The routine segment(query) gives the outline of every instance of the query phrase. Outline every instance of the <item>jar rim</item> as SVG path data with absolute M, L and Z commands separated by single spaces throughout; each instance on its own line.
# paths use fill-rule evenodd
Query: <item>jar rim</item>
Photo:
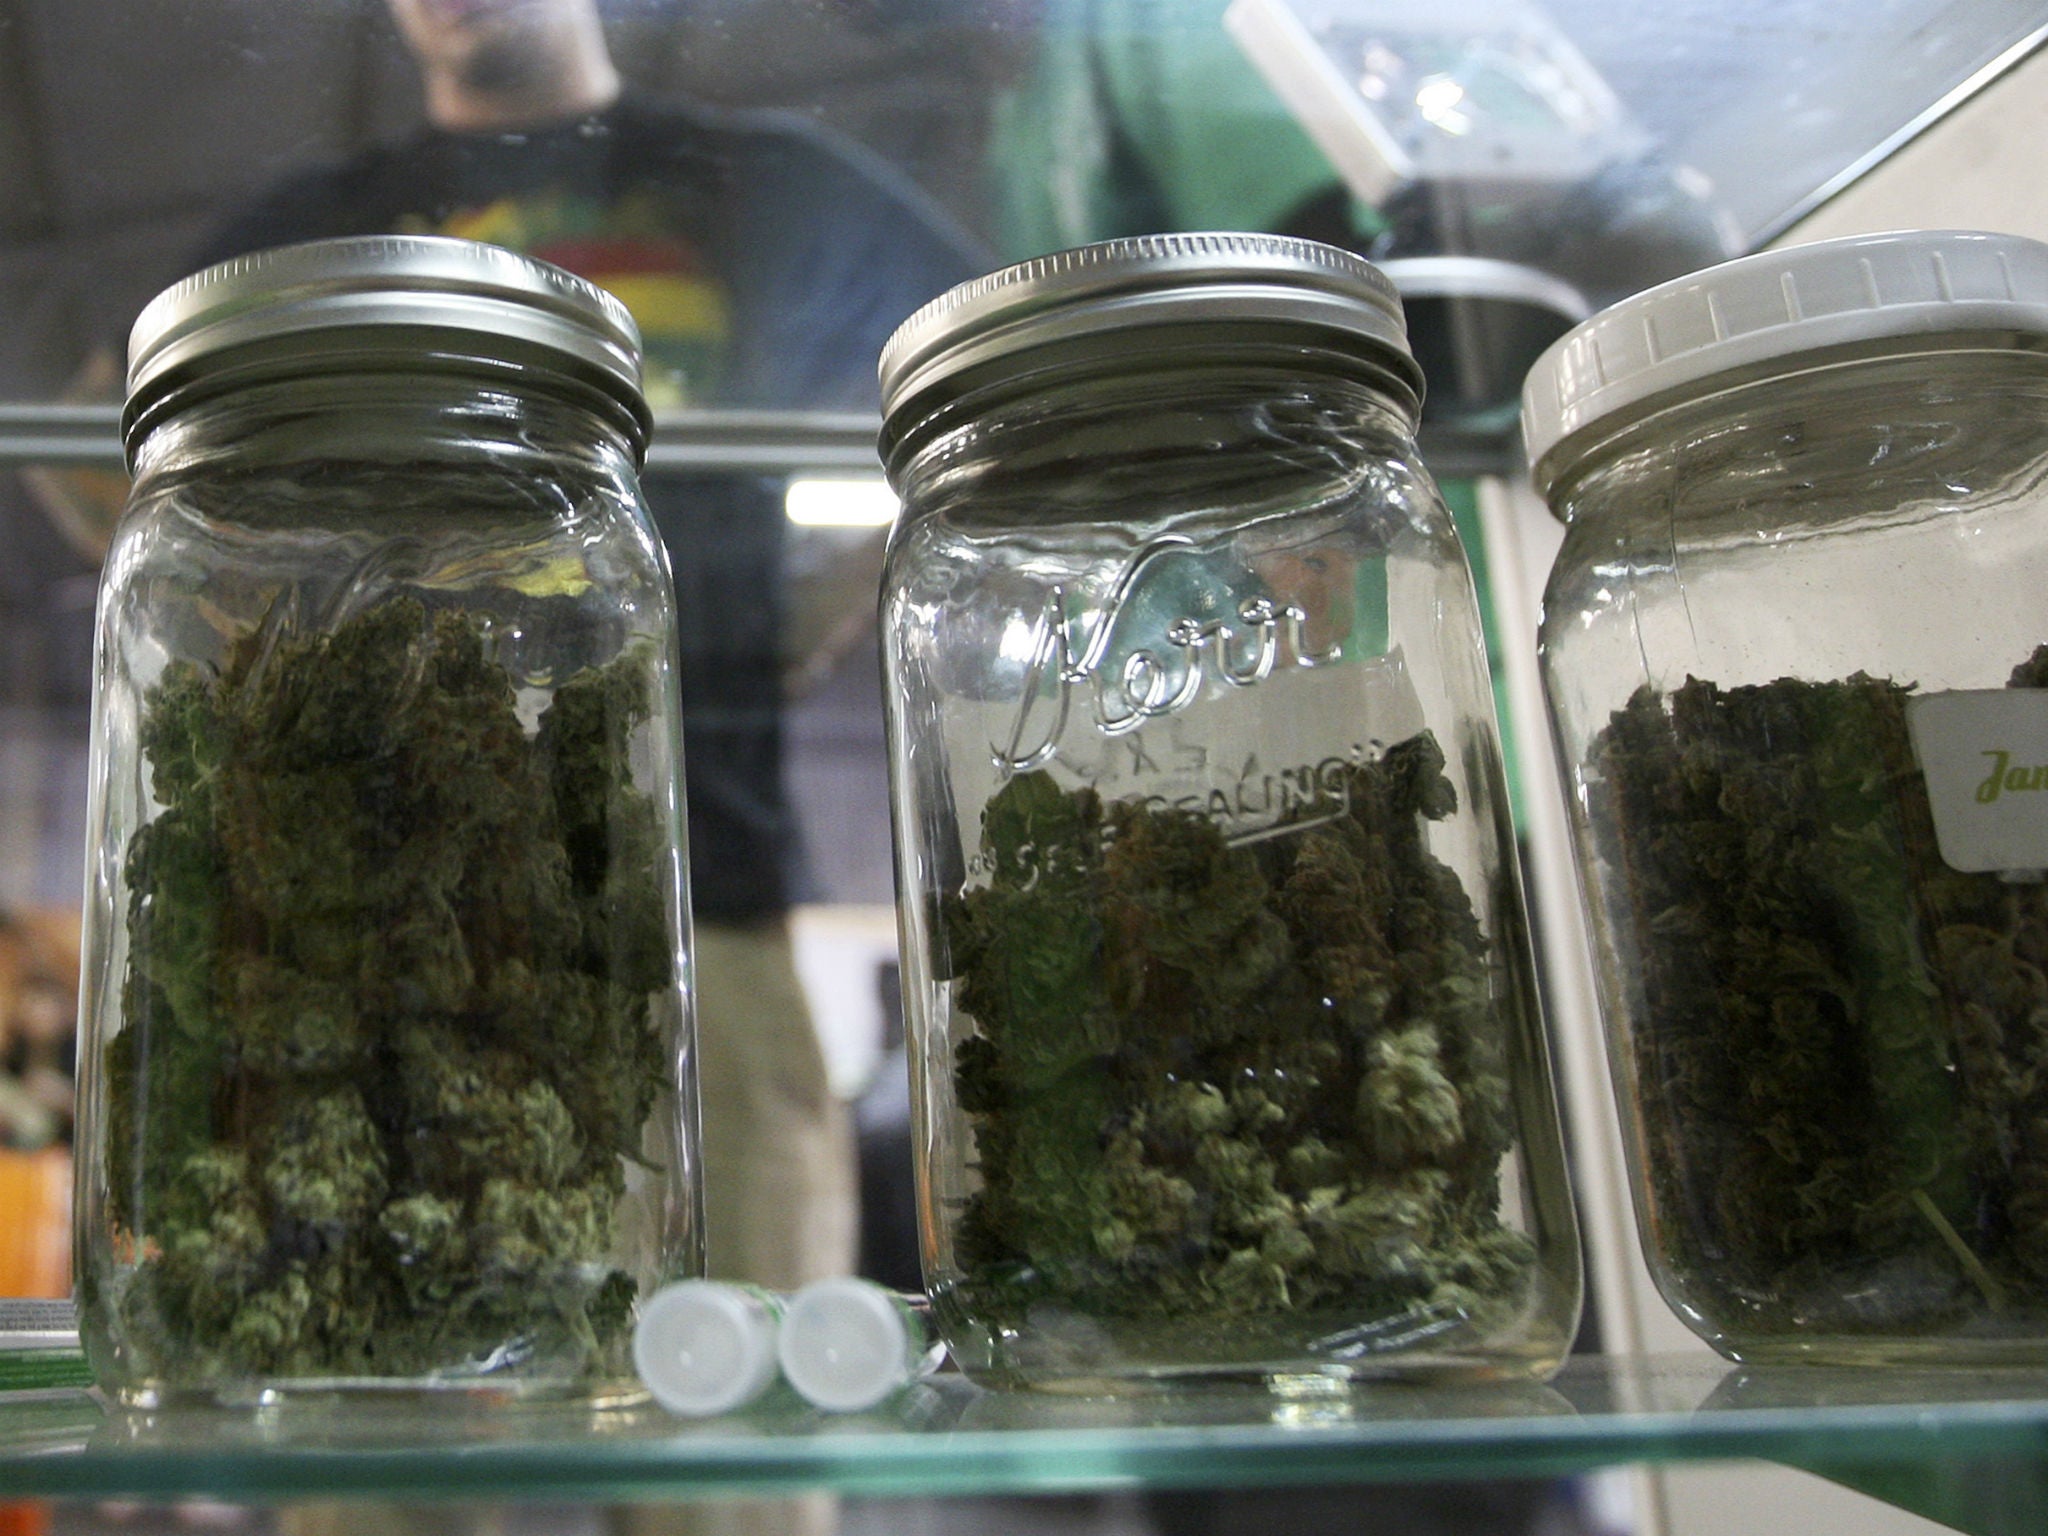
M 1568 332 L 1543 353 L 1527 375 L 1522 394 L 1522 429 L 1533 481 L 1544 496 L 1613 433 L 1655 411 L 1722 391 L 1739 382 L 1808 369 L 1841 354 L 1875 357 L 1982 343 L 1983 336 L 2048 337 L 2048 244 L 2006 234 L 1964 230 L 1907 230 L 1840 238 L 1741 257 L 1656 286 L 1613 305 Z
M 1844 346 L 1720 376 L 1697 388 L 1666 393 L 1598 422 L 1579 433 L 1547 465 L 1535 488 L 1553 516 L 1563 523 L 1572 521 L 1575 500 L 1588 482 L 1631 455 L 1681 441 L 1694 430 L 1732 420 L 1754 407 L 1762 394 L 1813 382 L 1864 401 L 1880 370 L 1896 364 L 1912 370 L 1894 377 L 1921 385 L 1930 377 L 1921 370 L 1952 361 L 2022 360 L 2035 375 L 2048 367 L 2048 333 L 2036 335 L 2002 331 L 1891 340 Z

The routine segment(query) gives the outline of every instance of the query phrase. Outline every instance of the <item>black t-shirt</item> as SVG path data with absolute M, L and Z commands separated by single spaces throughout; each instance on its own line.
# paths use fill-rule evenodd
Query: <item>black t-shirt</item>
M 524 133 L 454 134 L 434 130 L 283 183 L 222 229 L 201 264 L 300 240 L 385 232 L 445 233 L 485 241 L 549 260 L 605 286 L 628 304 L 643 332 L 648 396 L 653 405 L 836 410 L 874 407 L 876 358 L 890 331 L 917 306 L 983 267 L 976 252 L 905 178 L 871 154 L 792 116 L 627 101 L 599 115 Z M 694 911 L 709 921 L 750 921 L 783 908 L 794 842 L 781 777 L 779 644 L 784 523 L 780 481 L 760 476 L 650 474 L 643 482 L 676 575 Z

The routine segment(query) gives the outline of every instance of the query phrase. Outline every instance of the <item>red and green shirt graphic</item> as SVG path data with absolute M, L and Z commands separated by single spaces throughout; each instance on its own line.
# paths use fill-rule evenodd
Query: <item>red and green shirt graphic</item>
M 657 411 L 715 400 L 731 327 L 731 297 L 694 244 L 673 230 L 658 195 L 639 191 L 611 204 L 558 189 L 550 188 L 455 211 L 434 226 L 424 219 L 410 220 L 419 230 L 485 242 L 548 261 L 607 289 L 627 306 L 642 333 L 646 396 Z

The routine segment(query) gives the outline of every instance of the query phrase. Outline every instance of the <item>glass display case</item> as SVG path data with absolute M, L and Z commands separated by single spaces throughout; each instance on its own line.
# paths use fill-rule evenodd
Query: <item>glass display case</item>
M 0 1398 L 0 1486 L 10 1496 L 168 1501 L 192 1496 L 259 1503 L 328 1498 L 655 1501 L 828 1490 L 852 1496 L 1087 1493 L 1146 1488 L 1300 1487 L 1450 1479 L 1548 1478 L 1621 1464 L 1763 1458 L 1814 1471 L 1979 1536 L 2021 1536 L 2048 1516 L 2048 1406 L 2028 1374 L 1739 1369 L 1711 1357 L 1579 1358 L 1549 1385 L 1409 1386 L 1280 1398 L 1235 1388 L 1120 1401 L 984 1391 L 947 1371 L 873 1410 L 839 1417 L 774 1402 L 737 1416 L 689 1422 L 658 1409 L 479 1404 L 371 1407 L 300 1401 L 271 1412 L 107 1410 L 85 1391 L 49 1388 Z
M 701 562 L 680 598 L 708 687 L 684 700 L 693 791 L 726 747 L 728 824 L 771 829 L 757 845 L 692 832 L 692 868 L 790 876 L 723 890 L 732 929 L 797 901 L 879 904 L 890 899 L 873 610 L 881 563 L 873 365 L 883 333 L 957 277 L 1089 238 L 1224 226 L 1330 238 L 1403 270 L 1440 414 L 1423 420 L 1423 454 L 1440 476 L 1514 468 L 1501 402 L 1547 337 L 1619 293 L 1760 244 L 2036 49 L 2048 14 L 2035 0 L 1892 0 L 1851 14 L 1825 0 L 1772 5 L 1552 0 L 1540 18 L 1612 109 L 1619 160 L 1517 184 L 1415 175 L 1363 199 L 1223 25 L 1224 0 L 611 0 L 536 8 L 565 15 L 579 80 L 532 121 L 464 119 L 455 56 L 420 29 L 432 13 L 486 16 L 499 6 L 372 0 L 280 9 L 215 0 L 0 0 L 0 758 L 0 911 L 75 920 L 82 857 L 93 588 L 121 487 L 116 412 L 125 332 L 147 297 L 227 248 L 314 232 L 309 220 L 468 234 L 559 258 L 625 296 L 664 359 L 648 468 L 737 498 L 672 528 L 734 558 Z M 2033 1374 L 1780 1375 L 1652 1354 L 1610 1327 L 1604 1354 L 1575 1359 L 1551 1386 L 1102 1403 L 988 1394 L 943 1374 L 875 1413 L 836 1418 L 783 1410 L 689 1425 L 655 1411 L 471 1406 L 429 1418 L 309 1405 L 292 1415 L 117 1414 L 86 1393 L 63 1352 L 0 1355 L 0 1497 L 285 1500 L 320 1496 L 627 1500 L 806 1490 L 949 1495 L 1571 1475 L 1595 1467 L 1759 1457 L 1815 1469 L 1971 1530 L 2034 1530 L 2048 1501 L 2048 1392 Z M 1468 110 L 1456 69 L 1377 59 L 1445 132 Z M 660 197 L 595 196 L 622 144 L 644 146 L 653 123 Z M 24 1187 L 48 1191 L 63 1147 L 58 1115 L 19 1144 Z M 34 972 L 30 1015 L 0 996 L 3 1023 L 67 1016 L 64 977 Z M 658 204 L 677 187 L 724 212 L 678 236 Z M 531 77 L 535 55 L 476 55 L 470 86 Z M 1609 1317 L 1628 1264 L 1588 1223 Z M 901 1124 L 860 1101 L 863 1138 L 901 1152 Z M 678 159 L 670 140 L 683 119 L 716 151 Z M 823 1113 L 813 1131 L 851 1157 L 852 1137 Z M 1490 546 L 1496 582 L 1516 580 L 1515 551 Z M 1350 21 L 1415 13 L 1356 0 Z M 735 198 L 789 171 L 783 197 Z M 719 720 L 761 728 L 718 742 Z

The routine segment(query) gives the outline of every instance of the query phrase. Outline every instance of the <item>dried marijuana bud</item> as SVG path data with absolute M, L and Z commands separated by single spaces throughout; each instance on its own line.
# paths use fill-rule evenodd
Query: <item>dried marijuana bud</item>
M 2048 884 L 1957 872 L 1943 863 L 1905 719 L 1909 687 L 1863 676 L 1725 689 L 1693 678 L 1667 697 L 1643 687 L 1596 738 L 1588 762 L 1589 818 L 1630 1000 L 1632 1074 L 1657 1233 L 1680 1289 L 1718 1324 L 1759 1332 L 1884 1333 L 1954 1329 L 1984 1315 L 2039 1320 L 2048 1298 Z M 2047 647 L 2014 673 L 2013 686 L 2041 686 Z
M 1423 825 L 1456 809 L 1437 742 L 1426 732 L 1343 774 L 1340 815 L 1238 846 L 1206 815 L 1062 790 L 1042 771 L 1015 776 L 985 808 L 981 848 L 991 881 L 944 904 L 942 946 L 960 1007 L 977 1028 L 956 1047 L 956 1094 L 972 1125 L 979 1182 L 958 1227 L 959 1289 L 977 1316 L 1015 1320 L 1044 1303 L 1099 1317 L 1178 1319 L 1227 1335 L 1233 1320 L 1300 1312 L 1356 1321 L 1427 1314 L 1465 1320 L 1521 1298 L 1534 1257 L 1530 1241 L 1502 1222 L 1499 1171 L 1512 1139 L 1506 1040 L 1479 922 L 1455 873 L 1430 853 Z
M 148 696 L 140 734 L 160 812 L 134 835 L 125 857 L 130 906 L 122 1029 L 106 1043 L 105 1066 L 109 1215 L 134 1256 L 118 1305 L 131 1346 L 167 1381 L 198 1384 L 252 1377 L 404 1376 L 493 1370 L 538 1358 L 565 1375 L 618 1368 L 634 1282 L 611 1266 L 613 1212 L 656 1100 L 673 1088 L 656 995 L 675 984 L 658 807 L 629 781 L 626 739 L 650 709 L 651 662 L 636 651 L 565 680 L 529 729 L 511 676 L 492 660 L 474 620 L 395 598 L 308 637 L 249 636 L 219 672 L 175 663 Z

